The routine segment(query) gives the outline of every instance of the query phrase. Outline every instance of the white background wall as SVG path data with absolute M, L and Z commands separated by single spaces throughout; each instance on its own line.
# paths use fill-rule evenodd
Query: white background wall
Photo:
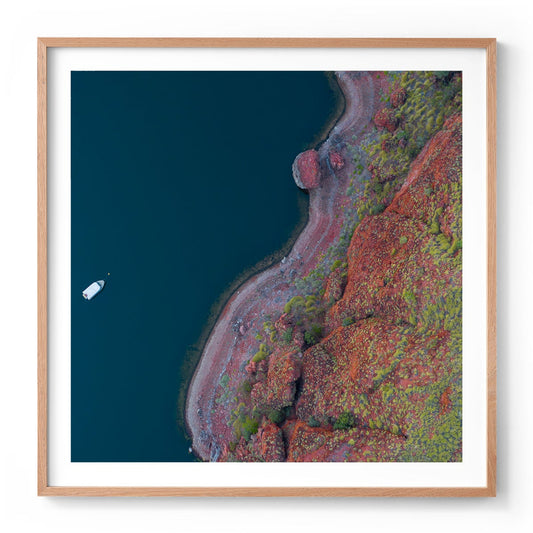
M 533 530 L 532 504 L 533 400 L 531 393 L 533 363 L 531 307 L 532 223 L 533 174 L 531 162 L 532 86 L 531 2 L 527 0 L 338 0 L 334 2 L 271 0 L 258 3 L 251 0 L 150 0 L 93 0 L 86 2 L 63 0 L 15 0 L 0 4 L 0 226 L 2 250 L 0 257 L 0 367 L 0 464 L 0 528 L 7 532 L 32 531 L 185 531 L 286 530 L 327 531 L 333 529 L 380 531 L 445 531 L 522 532 Z M 499 299 L 498 495 L 497 499 L 358 499 L 292 500 L 122 499 L 36 498 L 36 36 L 129 36 L 422 37 L 498 37 L 499 44 L 498 283 Z

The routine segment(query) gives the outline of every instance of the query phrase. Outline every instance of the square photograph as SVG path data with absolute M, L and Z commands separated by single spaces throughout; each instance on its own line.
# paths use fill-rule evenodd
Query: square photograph
M 462 401 L 462 71 L 72 71 L 71 82 L 71 462 L 459 462 L 463 460 Z

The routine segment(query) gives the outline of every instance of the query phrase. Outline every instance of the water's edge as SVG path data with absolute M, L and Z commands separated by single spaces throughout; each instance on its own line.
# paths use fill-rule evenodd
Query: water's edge
M 199 364 L 205 345 L 223 310 L 233 295 L 251 278 L 268 269 L 288 255 L 300 235 L 307 225 L 309 218 L 309 202 L 307 193 L 303 191 L 298 198 L 298 210 L 300 214 L 300 219 L 285 244 L 277 251 L 271 254 L 251 267 L 242 271 L 212 305 L 207 319 L 200 335 L 195 344 L 188 347 L 179 371 L 180 381 L 176 413 L 176 420 L 178 427 L 183 433 L 187 441 L 191 442 L 191 432 L 187 425 L 185 416 L 188 398 L 188 392 Z M 335 104 L 323 127 L 307 147 L 318 149 L 322 143 L 326 140 L 335 126 L 344 114 L 346 107 L 346 99 L 334 72 L 324 72 L 335 98 Z

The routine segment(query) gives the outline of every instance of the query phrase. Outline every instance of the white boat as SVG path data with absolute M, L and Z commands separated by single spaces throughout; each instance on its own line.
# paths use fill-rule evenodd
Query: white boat
M 82 293 L 83 297 L 87 300 L 90 300 L 95 296 L 103 289 L 105 285 L 105 281 L 104 280 L 100 280 L 94 282 L 85 289 Z

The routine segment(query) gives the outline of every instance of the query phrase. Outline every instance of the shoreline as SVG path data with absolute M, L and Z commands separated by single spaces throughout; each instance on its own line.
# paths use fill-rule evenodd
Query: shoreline
M 342 210 L 344 195 L 353 167 L 347 149 L 359 135 L 372 116 L 375 100 L 375 91 L 371 74 L 341 72 L 336 74 L 337 82 L 344 96 L 344 110 L 317 149 L 320 160 L 320 186 L 309 191 L 309 210 L 307 222 L 295 240 L 289 253 L 280 264 L 273 263 L 260 272 L 253 274 L 236 288 L 223 306 L 207 338 L 187 390 L 184 420 L 188 435 L 192 438 L 192 449 L 197 456 L 204 460 L 216 461 L 228 439 L 225 406 L 215 402 L 217 389 L 223 376 L 236 374 L 247 359 L 249 350 L 245 333 L 236 333 L 235 324 L 243 324 L 244 329 L 250 331 L 271 311 L 277 311 L 295 292 L 291 277 L 293 272 L 303 275 L 315 267 L 320 253 L 324 252 L 338 235 L 343 222 L 339 214 Z M 328 158 L 330 149 L 343 153 L 345 162 L 342 171 L 333 172 Z
M 178 424 L 185 430 L 187 439 L 191 441 L 191 431 L 188 425 L 186 414 L 189 397 L 188 392 L 191 384 L 195 377 L 203 352 L 212 332 L 225 308 L 235 293 L 250 280 L 255 276 L 270 269 L 284 257 L 289 254 L 300 235 L 307 225 L 309 218 L 309 201 L 302 198 L 297 201 L 300 214 L 300 220 L 283 246 L 251 267 L 245 269 L 233 280 L 212 305 L 205 325 L 195 344 L 190 346 L 187 354 L 181 366 L 180 376 L 182 376 L 184 396 L 183 398 L 181 389 L 178 398 Z M 200 355 L 193 355 L 189 358 L 188 352 L 195 352 Z M 194 371 L 186 370 L 194 367 Z
M 211 306 L 206 323 L 197 341 L 189 348 L 182 364 L 180 373 L 182 384 L 178 395 L 177 410 L 177 423 L 184 432 L 187 439 L 191 440 L 192 431 L 188 424 L 186 415 L 188 407 L 190 386 L 196 375 L 203 352 L 211 334 L 222 313 L 234 294 L 246 283 L 256 275 L 268 270 L 290 253 L 299 237 L 304 231 L 309 221 L 309 193 L 305 190 L 300 190 L 307 195 L 306 201 L 302 198 L 298 200 L 298 209 L 300 213 L 300 220 L 283 246 L 254 265 L 243 270 L 227 287 Z M 334 94 L 335 103 L 322 128 L 307 146 L 307 149 L 319 150 L 343 116 L 346 109 L 346 98 L 335 72 L 328 71 L 324 73 Z
M 311 142 L 307 145 L 306 149 L 312 149 L 319 150 L 323 143 L 325 143 L 333 130 L 345 113 L 346 107 L 346 98 L 343 92 L 336 75 L 335 72 L 324 72 L 335 98 L 335 105 L 329 115 L 320 131 L 316 134 Z

